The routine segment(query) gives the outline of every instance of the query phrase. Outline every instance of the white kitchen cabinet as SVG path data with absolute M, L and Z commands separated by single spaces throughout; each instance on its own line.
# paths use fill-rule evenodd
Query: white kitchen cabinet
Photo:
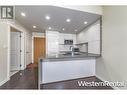
M 59 61 L 47 62 L 43 62 L 42 67 L 42 81 L 43 85 L 44 83 L 48 83 L 67 80 L 73 79 L 86 77 L 95 76 L 95 65 L 96 63 L 95 58 L 86 58 L 88 59 L 80 60 L 64 61 Z
M 100 24 L 96 24 L 92 27 L 91 27 L 89 31 L 91 36 L 90 35 L 89 41 L 93 41 L 100 40 Z
M 76 44 L 77 43 L 76 38 L 76 34 L 72 34 L 73 44 Z
M 100 54 L 100 21 L 99 20 L 93 24 L 85 29 L 79 33 L 77 35 L 77 42 L 79 43 L 83 43 L 88 42 L 88 53 Z M 82 46 L 82 50 L 85 50 L 84 46 L 83 48 Z
M 71 34 L 61 33 L 59 34 L 60 38 L 59 36 L 59 42 L 60 44 L 64 44 L 64 40 L 73 40 L 74 43 L 76 43 L 76 34 Z
M 99 40 L 97 41 L 92 41 L 88 43 L 88 53 L 99 54 L 100 54 L 100 41 Z
M 70 49 L 70 45 L 64 45 L 64 40 L 73 40 L 73 44 L 76 44 L 76 34 L 69 34 L 63 33 L 59 33 L 59 50 L 62 51 L 69 51 Z
M 59 33 L 59 44 L 64 44 L 64 37 L 63 33 Z
M 46 54 L 51 55 L 51 54 L 55 54 L 59 53 L 59 32 L 57 31 L 46 31 Z

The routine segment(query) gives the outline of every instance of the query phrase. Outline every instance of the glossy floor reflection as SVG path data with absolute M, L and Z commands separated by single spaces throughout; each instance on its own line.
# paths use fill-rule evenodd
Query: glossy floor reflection
M 28 66 L 27 69 L 26 69 L 22 71 L 20 71 L 12 76 L 10 80 L 0 87 L 0 89 L 38 89 L 38 67 L 31 64 L 31 65 Z
M 91 77 L 83 78 L 71 80 L 64 81 L 52 83 L 43 84 L 43 86 L 41 83 L 40 88 L 43 89 L 57 89 L 55 90 L 60 89 L 83 89 L 81 90 L 85 89 L 83 90 L 88 89 L 104 89 L 102 90 L 107 89 L 113 89 L 109 86 L 93 86 L 95 87 L 89 86 L 79 86 L 78 81 L 81 82 L 81 81 L 90 82 L 103 82 L 101 80 L 94 76 Z

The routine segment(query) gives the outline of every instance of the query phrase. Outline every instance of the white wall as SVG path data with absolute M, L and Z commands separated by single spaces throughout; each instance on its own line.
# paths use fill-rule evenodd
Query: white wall
M 10 26 L 11 26 L 17 29 L 18 30 L 23 32 L 23 34 L 30 33 L 30 32 L 17 22 L 13 20 L 0 20 L 0 62 L 1 60 L 0 65 L 0 85 L 1 85 L 9 79 L 10 75 L 9 76 L 10 70 Z M 25 57 L 22 57 L 22 62 L 21 60 L 22 65 L 21 69 L 24 69 L 26 62 L 25 64 L 26 60 L 26 39 L 25 41 L 26 37 L 25 35 L 24 39 L 25 40 L 21 42 L 25 44 L 24 45 L 22 48 L 24 48 L 24 51 L 21 53 L 24 53 Z
M 45 33 L 42 33 L 34 32 L 32 33 L 33 37 L 45 37 Z
M 9 34 L 8 36 L 9 32 L 9 25 L 8 27 L 7 23 L 3 22 L 0 22 L 0 85 L 1 85 L 7 81 L 8 80 L 9 80 L 8 76 L 9 76 L 8 72 L 9 73 L 8 69 L 9 67 L 8 68 L 9 54 L 8 49 L 10 48 L 8 46 L 9 42 L 8 44 L 9 38 L 8 40 L 9 36 L 8 38 Z
M 112 81 L 127 81 L 127 7 L 125 6 L 106 6 L 108 7 L 104 7 L 103 12 L 104 13 L 102 23 L 102 57 L 97 59 L 96 68 L 96 75 L 105 80 Z M 127 85 L 125 88 L 127 89 Z
M 77 43 L 83 43 L 88 42 L 88 53 L 100 54 L 100 20 L 97 21 L 91 25 L 84 29 L 84 30 L 77 34 Z M 86 52 L 86 46 L 85 45 L 81 47 L 81 51 Z

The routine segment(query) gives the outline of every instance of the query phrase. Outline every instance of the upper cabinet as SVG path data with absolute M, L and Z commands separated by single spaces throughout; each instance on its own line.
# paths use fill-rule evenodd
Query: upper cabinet
M 59 44 L 64 44 L 64 40 L 73 40 L 73 44 L 76 44 L 76 34 L 72 34 L 60 33 L 59 36 Z
M 97 21 L 91 25 L 89 26 L 85 29 L 79 33 L 77 35 L 77 43 L 86 43 L 87 41 L 88 45 L 88 53 L 100 54 L 100 45 L 101 47 L 100 42 L 100 20 Z M 84 47 L 85 49 L 85 46 Z
M 46 31 L 46 54 L 48 55 L 55 54 L 59 53 L 59 32 L 57 31 Z
M 100 25 L 98 21 L 97 23 L 96 23 L 92 26 L 91 27 L 90 29 L 89 27 L 89 39 L 87 40 L 92 41 L 100 40 Z
M 73 40 L 73 44 L 77 44 L 76 43 L 76 34 L 71 34 L 63 33 L 59 33 L 59 51 L 70 51 L 70 47 L 72 44 L 68 45 L 70 44 L 65 44 L 64 41 L 67 40 Z
M 77 43 L 81 43 L 93 41 L 100 40 L 100 20 L 98 20 L 98 21 L 94 23 L 79 33 L 77 35 Z
M 47 31 L 46 34 L 46 53 L 49 54 L 54 54 L 59 53 L 63 51 L 70 51 L 70 48 L 71 46 L 78 47 L 81 52 L 86 52 L 96 54 L 100 54 L 100 45 L 101 47 L 100 42 L 100 20 L 97 21 L 91 25 L 89 26 L 85 29 L 77 34 L 73 34 L 61 33 L 57 31 Z M 73 44 L 65 44 L 65 41 L 73 41 Z

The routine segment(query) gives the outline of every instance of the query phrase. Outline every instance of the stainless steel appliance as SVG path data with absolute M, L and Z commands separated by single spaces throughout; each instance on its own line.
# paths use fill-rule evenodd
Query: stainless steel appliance
M 73 48 L 73 52 L 80 52 L 79 48 Z
M 64 44 L 67 45 L 73 45 L 73 40 L 64 40 Z
M 80 52 L 79 48 L 73 48 L 72 53 L 73 51 L 74 55 L 76 54 L 80 54 Z

